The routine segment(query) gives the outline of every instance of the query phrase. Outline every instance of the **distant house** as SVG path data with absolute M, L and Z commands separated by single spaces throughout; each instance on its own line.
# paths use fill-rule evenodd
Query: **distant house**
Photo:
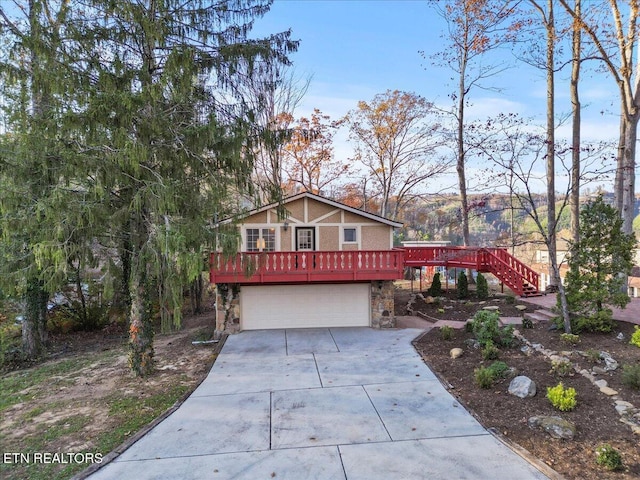
M 217 322 L 216 329 L 221 332 L 231 333 L 242 330 L 347 326 L 394 327 L 395 323 L 393 303 L 393 280 L 402 278 L 403 266 L 402 251 L 393 249 L 393 231 L 402 224 L 305 191 L 285 199 L 283 203 L 286 211 L 284 218 L 279 218 L 276 203 L 249 212 L 239 225 L 241 242 L 240 253 L 229 261 L 216 252 L 211 257 L 211 281 L 216 287 Z

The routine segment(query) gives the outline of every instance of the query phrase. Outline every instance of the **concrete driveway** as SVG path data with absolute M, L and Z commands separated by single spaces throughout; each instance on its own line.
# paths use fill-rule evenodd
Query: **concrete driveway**
M 414 329 L 394 330 L 374 330 L 366 328 L 332 328 L 323 329 L 250 331 L 229 337 L 209 376 L 177 410 L 112 462 L 91 476 L 93 480 L 130 478 L 143 479 L 350 479 L 540 479 L 548 478 L 488 433 L 443 387 L 409 343 L 422 331 Z

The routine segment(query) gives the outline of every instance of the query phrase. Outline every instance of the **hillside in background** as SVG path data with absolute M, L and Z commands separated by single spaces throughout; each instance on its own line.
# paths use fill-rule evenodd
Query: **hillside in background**
M 475 246 L 494 246 L 507 247 L 540 241 L 538 230 L 535 222 L 520 205 L 517 200 L 506 194 L 474 195 L 469 195 L 471 243 Z M 460 198 L 457 194 L 424 197 L 412 203 L 405 208 L 400 219 L 404 223 L 404 227 L 398 234 L 398 242 L 406 240 L 420 240 L 447 241 L 454 245 L 462 245 Z M 536 199 L 536 209 L 542 225 L 546 228 L 547 222 L 546 196 L 540 194 Z M 570 211 L 567 205 L 562 211 L 559 222 L 559 231 L 568 231 L 570 227 Z M 634 230 L 640 233 L 640 198 L 636 202 L 636 219 L 634 223 Z M 562 200 L 555 205 L 558 213 L 562 206 Z M 612 201 L 612 194 L 605 194 L 606 199 Z M 590 197 L 585 197 L 581 200 L 586 203 Z

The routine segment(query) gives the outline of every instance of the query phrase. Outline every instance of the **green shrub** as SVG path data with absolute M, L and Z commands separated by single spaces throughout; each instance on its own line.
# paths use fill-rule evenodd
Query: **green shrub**
M 484 360 L 494 360 L 499 358 L 499 350 L 490 339 L 482 349 L 481 353 Z
M 497 313 L 485 310 L 480 310 L 474 315 L 473 320 L 468 324 L 471 324 L 471 328 L 481 346 L 485 345 L 490 341 L 494 343 L 494 340 L 498 340 L 500 336 L 499 317 Z
M 464 271 L 461 271 L 458 276 L 457 287 L 457 295 L 459 299 L 465 299 L 469 297 L 468 283 L 468 279 Z
M 634 328 L 634 332 L 632 335 L 629 343 L 636 346 L 640 347 L 640 327 L 636 326 Z
M 480 310 L 474 316 L 473 320 L 467 324 L 476 337 L 481 346 L 485 346 L 490 341 L 495 346 L 501 346 L 508 347 L 512 346 L 514 339 L 513 332 L 515 327 L 511 326 L 500 327 L 499 322 L 499 317 L 498 313 L 486 310 Z
M 493 384 L 494 378 L 493 372 L 490 369 L 485 367 L 481 367 L 474 370 L 474 378 L 477 385 L 481 388 L 489 389 Z
M 585 353 L 586 357 L 593 363 L 599 363 L 601 358 L 600 355 L 600 351 L 598 350 L 593 349 L 589 349 L 585 351 Z
M 560 336 L 561 342 L 567 345 L 571 345 L 575 346 L 579 343 L 580 339 L 579 335 L 577 335 L 569 333 L 562 333 Z
M 481 300 L 486 300 L 489 296 L 489 289 L 488 284 L 486 279 L 482 273 L 478 273 L 476 280 L 476 288 L 477 298 Z
M 443 340 L 451 340 L 453 337 L 454 330 L 451 326 L 445 325 L 441 327 L 440 328 L 440 335 Z
M 515 295 L 511 294 L 510 294 L 505 297 L 505 303 L 508 305 L 513 305 L 516 303 L 516 299 Z
M 565 377 L 572 373 L 573 369 L 571 362 L 564 360 L 560 361 L 553 361 L 552 364 L 551 373 L 552 373 L 560 377 Z
M 610 333 L 613 329 L 615 325 L 612 316 L 612 311 L 608 309 L 605 309 L 588 316 L 579 317 L 575 323 L 575 331 L 578 333 L 585 331 L 595 333 Z
M 596 448 L 596 463 L 601 466 L 605 467 L 607 470 L 614 471 L 622 469 L 623 465 L 621 456 L 619 452 L 614 448 L 610 445 L 605 443 Z
M 513 345 L 515 341 L 514 332 L 514 325 L 508 325 L 501 328 L 499 334 L 500 338 L 499 342 L 501 346 L 509 348 Z
M 437 272 L 434 276 L 430 287 L 427 292 L 428 295 L 435 297 L 440 296 L 442 293 L 441 281 L 439 272 Z
M 496 361 L 491 364 L 488 368 L 492 373 L 494 380 L 500 378 L 505 377 L 509 371 L 508 365 L 504 362 L 500 361 Z
M 523 316 L 522 323 L 522 328 L 525 329 L 533 329 L 533 322 L 531 319 L 524 317 Z
M 570 387 L 566 389 L 561 381 L 556 387 L 547 387 L 547 393 L 546 398 L 550 401 L 553 406 L 561 411 L 569 411 L 574 409 L 577 404 L 577 394 L 574 388 Z
M 624 365 L 623 367 L 622 380 L 623 384 L 631 388 L 636 389 L 640 389 L 640 364 L 636 364 L 634 365 Z

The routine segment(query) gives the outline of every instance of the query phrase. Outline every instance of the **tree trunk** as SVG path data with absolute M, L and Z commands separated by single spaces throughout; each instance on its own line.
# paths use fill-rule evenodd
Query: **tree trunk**
M 630 115 L 625 124 L 624 154 L 622 164 L 622 180 L 621 184 L 622 190 L 622 207 L 620 214 L 623 221 L 623 232 L 627 234 L 633 233 L 633 222 L 635 211 L 635 161 L 638 121 L 638 114 Z
M 570 196 L 571 214 L 571 231 L 573 243 L 579 241 L 580 192 L 581 154 L 580 148 L 581 142 L 581 107 L 579 97 L 579 85 L 581 46 L 581 28 L 578 26 L 573 29 L 572 48 L 573 55 L 570 90 L 572 109 L 572 179 Z M 579 17 L 581 14 L 581 0 L 575 0 L 575 12 Z
M 152 373 L 154 369 L 154 356 L 153 339 L 154 335 L 153 320 L 152 298 L 150 285 L 151 281 L 143 250 L 149 235 L 145 222 L 143 212 L 137 214 L 138 218 L 132 224 L 134 228 L 135 248 L 132 254 L 132 270 L 130 291 L 131 299 L 129 341 L 129 366 L 136 376 L 146 376 Z
M 624 114 L 625 109 L 623 104 L 621 108 L 620 124 L 616 171 L 614 183 L 614 204 L 620 215 L 622 215 L 623 205 L 623 175 L 624 167 L 625 147 L 626 131 L 627 123 Z
M 23 351 L 26 357 L 31 359 L 36 358 L 43 354 L 48 342 L 48 335 L 46 326 L 47 318 L 47 308 L 48 294 L 44 289 L 41 281 L 36 279 L 31 279 L 28 283 L 25 295 L 25 312 L 22 325 L 22 335 Z
M 547 41 L 546 67 L 547 73 L 547 132 L 546 136 L 547 146 L 547 161 L 546 165 L 547 187 L 547 220 L 548 224 L 547 233 L 548 238 L 547 245 L 551 262 L 549 268 L 549 273 L 551 281 L 551 285 L 556 286 L 559 279 L 558 272 L 554 270 L 552 266 L 553 262 L 557 263 L 556 236 L 555 182 L 555 115 L 554 102 L 555 98 L 554 73 L 554 63 L 555 29 L 553 8 L 554 0 L 548 0 L 548 16 L 546 25 Z

